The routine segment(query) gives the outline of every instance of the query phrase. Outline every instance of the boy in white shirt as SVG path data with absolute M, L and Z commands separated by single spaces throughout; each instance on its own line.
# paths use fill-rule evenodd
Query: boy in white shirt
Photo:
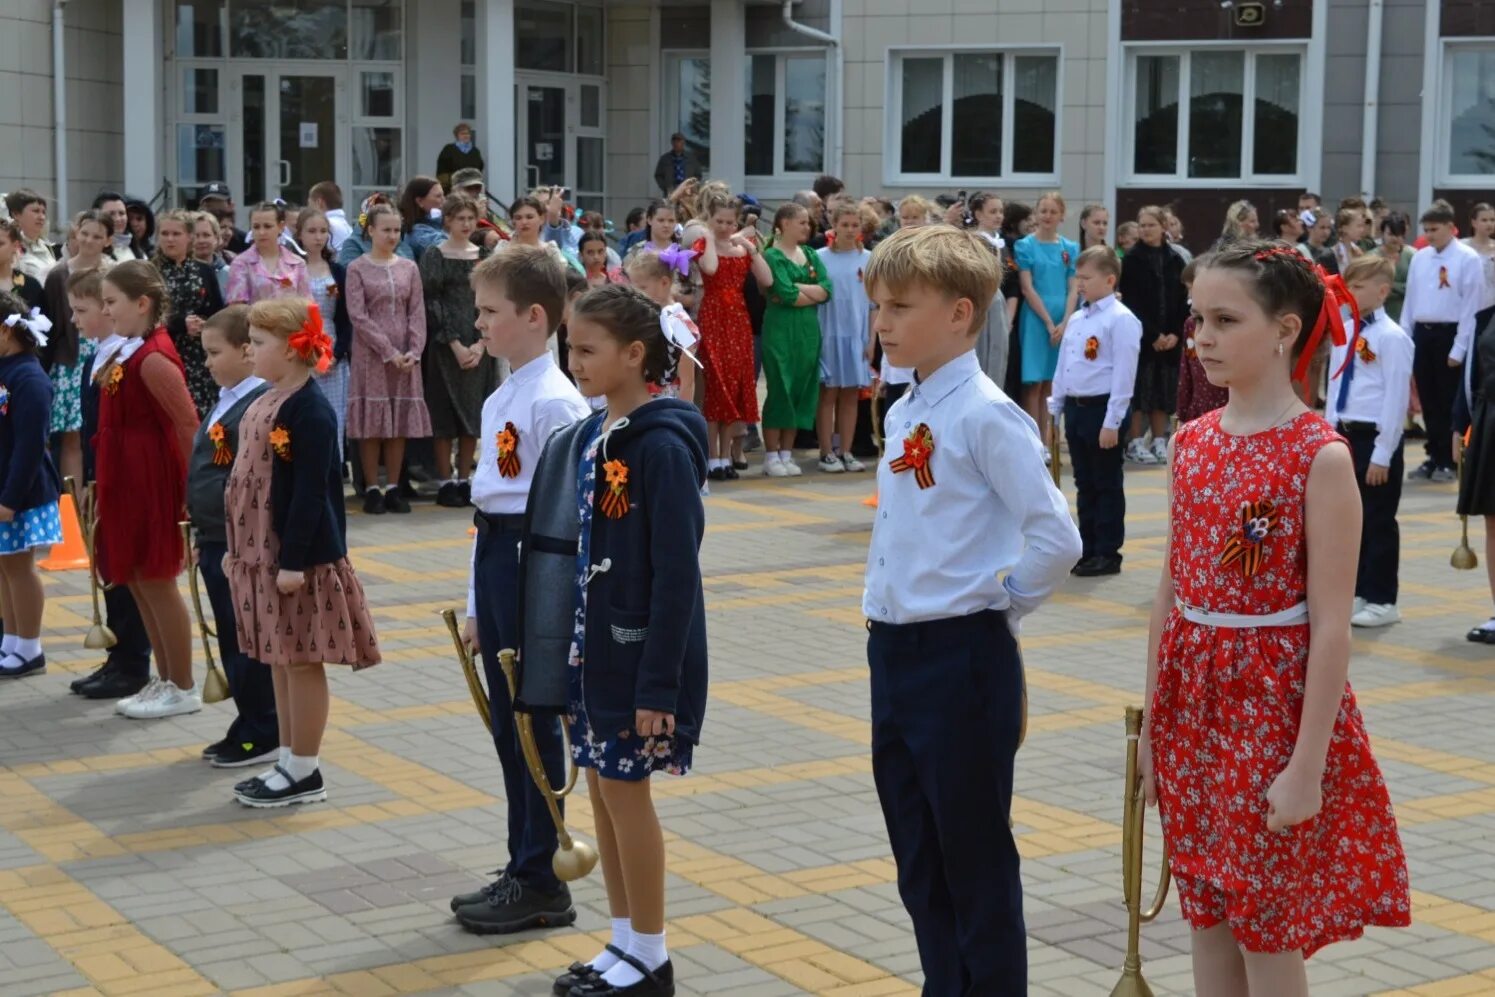
M 506 933 L 541 926 L 565 926 L 576 920 L 568 888 L 556 878 L 551 863 L 558 837 L 546 805 L 526 767 L 517 735 L 512 704 L 498 658 L 500 648 L 518 648 L 519 545 L 532 478 L 545 442 L 554 431 L 589 414 L 588 404 L 557 366 L 547 343 L 561 323 L 567 297 L 565 264 L 548 249 L 515 245 L 479 263 L 472 276 L 478 315 L 476 323 L 488 352 L 507 361 L 513 372 L 483 404 L 478 462 L 471 484 L 477 534 L 472 554 L 465 638 L 482 655 L 487 681 L 492 732 L 502 767 L 508 815 L 509 860 L 496 881 L 480 891 L 452 898 L 451 907 L 462 927 L 479 934 Z M 565 763 L 558 720 L 535 717 L 535 738 L 548 772 L 560 773 Z
M 1088 303 L 1076 311 L 1066 326 L 1048 406 L 1056 421 L 1062 413 L 1074 474 L 1083 558 L 1071 572 L 1078 576 L 1100 576 L 1120 573 L 1124 527 L 1123 452 L 1119 444 L 1119 431 L 1130 407 L 1143 334 L 1139 319 L 1114 296 L 1121 264 L 1113 249 L 1100 244 L 1084 251 L 1077 260 L 1076 279 L 1079 297 Z
M 1396 519 L 1402 487 L 1403 467 L 1402 439 L 1414 360 L 1414 342 L 1388 314 L 1383 306 L 1392 289 L 1396 263 L 1379 255 L 1368 254 L 1352 261 L 1342 275 L 1360 310 L 1361 325 L 1353 354 L 1348 343 L 1332 348 L 1326 418 L 1350 444 L 1363 508 L 1362 533 L 1351 624 L 1362 627 L 1382 627 L 1401 620 L 1396 605 L 1398 590 L 1399 531 Z
M 1452 412 L 1461 375 L 1457 368 L 1462 364 L 1474 341 L 1475 317 L 1481 300 L 1484 278 L 1483 264 L 1478 254 L 1455 237 L 1453 208 L 1444 200 L 1436 200 L 1420 217 L 1428 245 L 1417 251 L 1410 265 L 1400 324 L 1410 332 L 1415 346 L 1413 373 L 1424 414 L 1427 433 L 1427 460 L 1408 477 L 1444 482 L 1456 479 L 1452 447 Z
M 863 610 L 868 618 L 874 776 L 899 874 L 899 889 L 916 933 L 927 994 L 1025 994 L 1027 969 L 1019 858 L 1009 823 L 1014 761 L 1022 719 L 1023 677 L 1015 635 L 1018 619 L 1040 606 L 1079 558 L 1082 545 L 1063 498 L 1046 472 L 1037 427 L 981 370 L 973 348 L 1001 279 L 999 263 L 977 235 L 950 226 L 903 229 L 878 245 L 864 274 L 865 289 L 876 306 L 873 322 L 889 365 L 914 368 L 914 384 L 887 412 L 884 428 L 889 452 L 877 471 L 879 500 L 866 568 Z

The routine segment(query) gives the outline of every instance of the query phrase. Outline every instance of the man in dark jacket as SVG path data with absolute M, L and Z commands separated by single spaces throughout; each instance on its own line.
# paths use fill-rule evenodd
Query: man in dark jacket
M 654 174 L 655 181 L 663 195 L 667 196 L 684 181 L 691 178 L 702 179 L 705 174 L 695 154 L 686 149 L 685 136 L 678 132 L 671 136 L 671 150 L 663 154 L 658 161 Z

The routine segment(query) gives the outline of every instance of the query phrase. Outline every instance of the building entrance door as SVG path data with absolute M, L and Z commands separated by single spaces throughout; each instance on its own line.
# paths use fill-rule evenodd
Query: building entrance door
M 569 200 L 580 210 L 602 210 L 605 187 L 605 141 L 601 121 L 603 89 L 601 83 L 582 82 L 572 77 L 524 74 L 516 82 L 517 178 L 524 194 L 537 187 L 560 186 L 570 190 Z
M 241 154 L 230 159 L 231 182 L 241 208 L 278 197 L 297 205 L 305 205 L 310 187 L 323 180 L 337 180 L 344 175 L 346 156 L 346 86 L 343 76 L 320 65 L 304 69 L 281 66 L 271 70 L 245 68 L 236 73 L 233 98 L 237 103 L 233 120 Z

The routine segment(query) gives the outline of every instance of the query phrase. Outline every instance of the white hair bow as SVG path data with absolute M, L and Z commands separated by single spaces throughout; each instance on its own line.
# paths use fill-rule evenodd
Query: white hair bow
M 48 344 L 48 337 L 46 333 L 52 329 L 53 324 L 49 318 L 41 312 L 40 307 L 33 307 L 28 316 L 20 313 L 13 314 L 4 320 L 4 325 L 12 329 L 18 324 L 24 325 L 31 335 L 37 346 L 44 347 Z
M 681 303 L 675 302 L 662 309 L 660 317 L 661 330 L 670 344 L 699 367 L 704 366 L 691 351 L 700 338 L 700 331 Z

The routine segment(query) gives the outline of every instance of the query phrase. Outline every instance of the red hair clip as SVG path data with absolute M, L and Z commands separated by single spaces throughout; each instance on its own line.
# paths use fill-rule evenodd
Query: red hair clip
M 288 344 L 302 359 L 313 366 L 318 374 L 326 373 L 332 363 L 333 341 L 325 332 L 319 307 L 313 302 L 308 304 L 308 313 L 306 321 L 299 330 L 288 338 Z

